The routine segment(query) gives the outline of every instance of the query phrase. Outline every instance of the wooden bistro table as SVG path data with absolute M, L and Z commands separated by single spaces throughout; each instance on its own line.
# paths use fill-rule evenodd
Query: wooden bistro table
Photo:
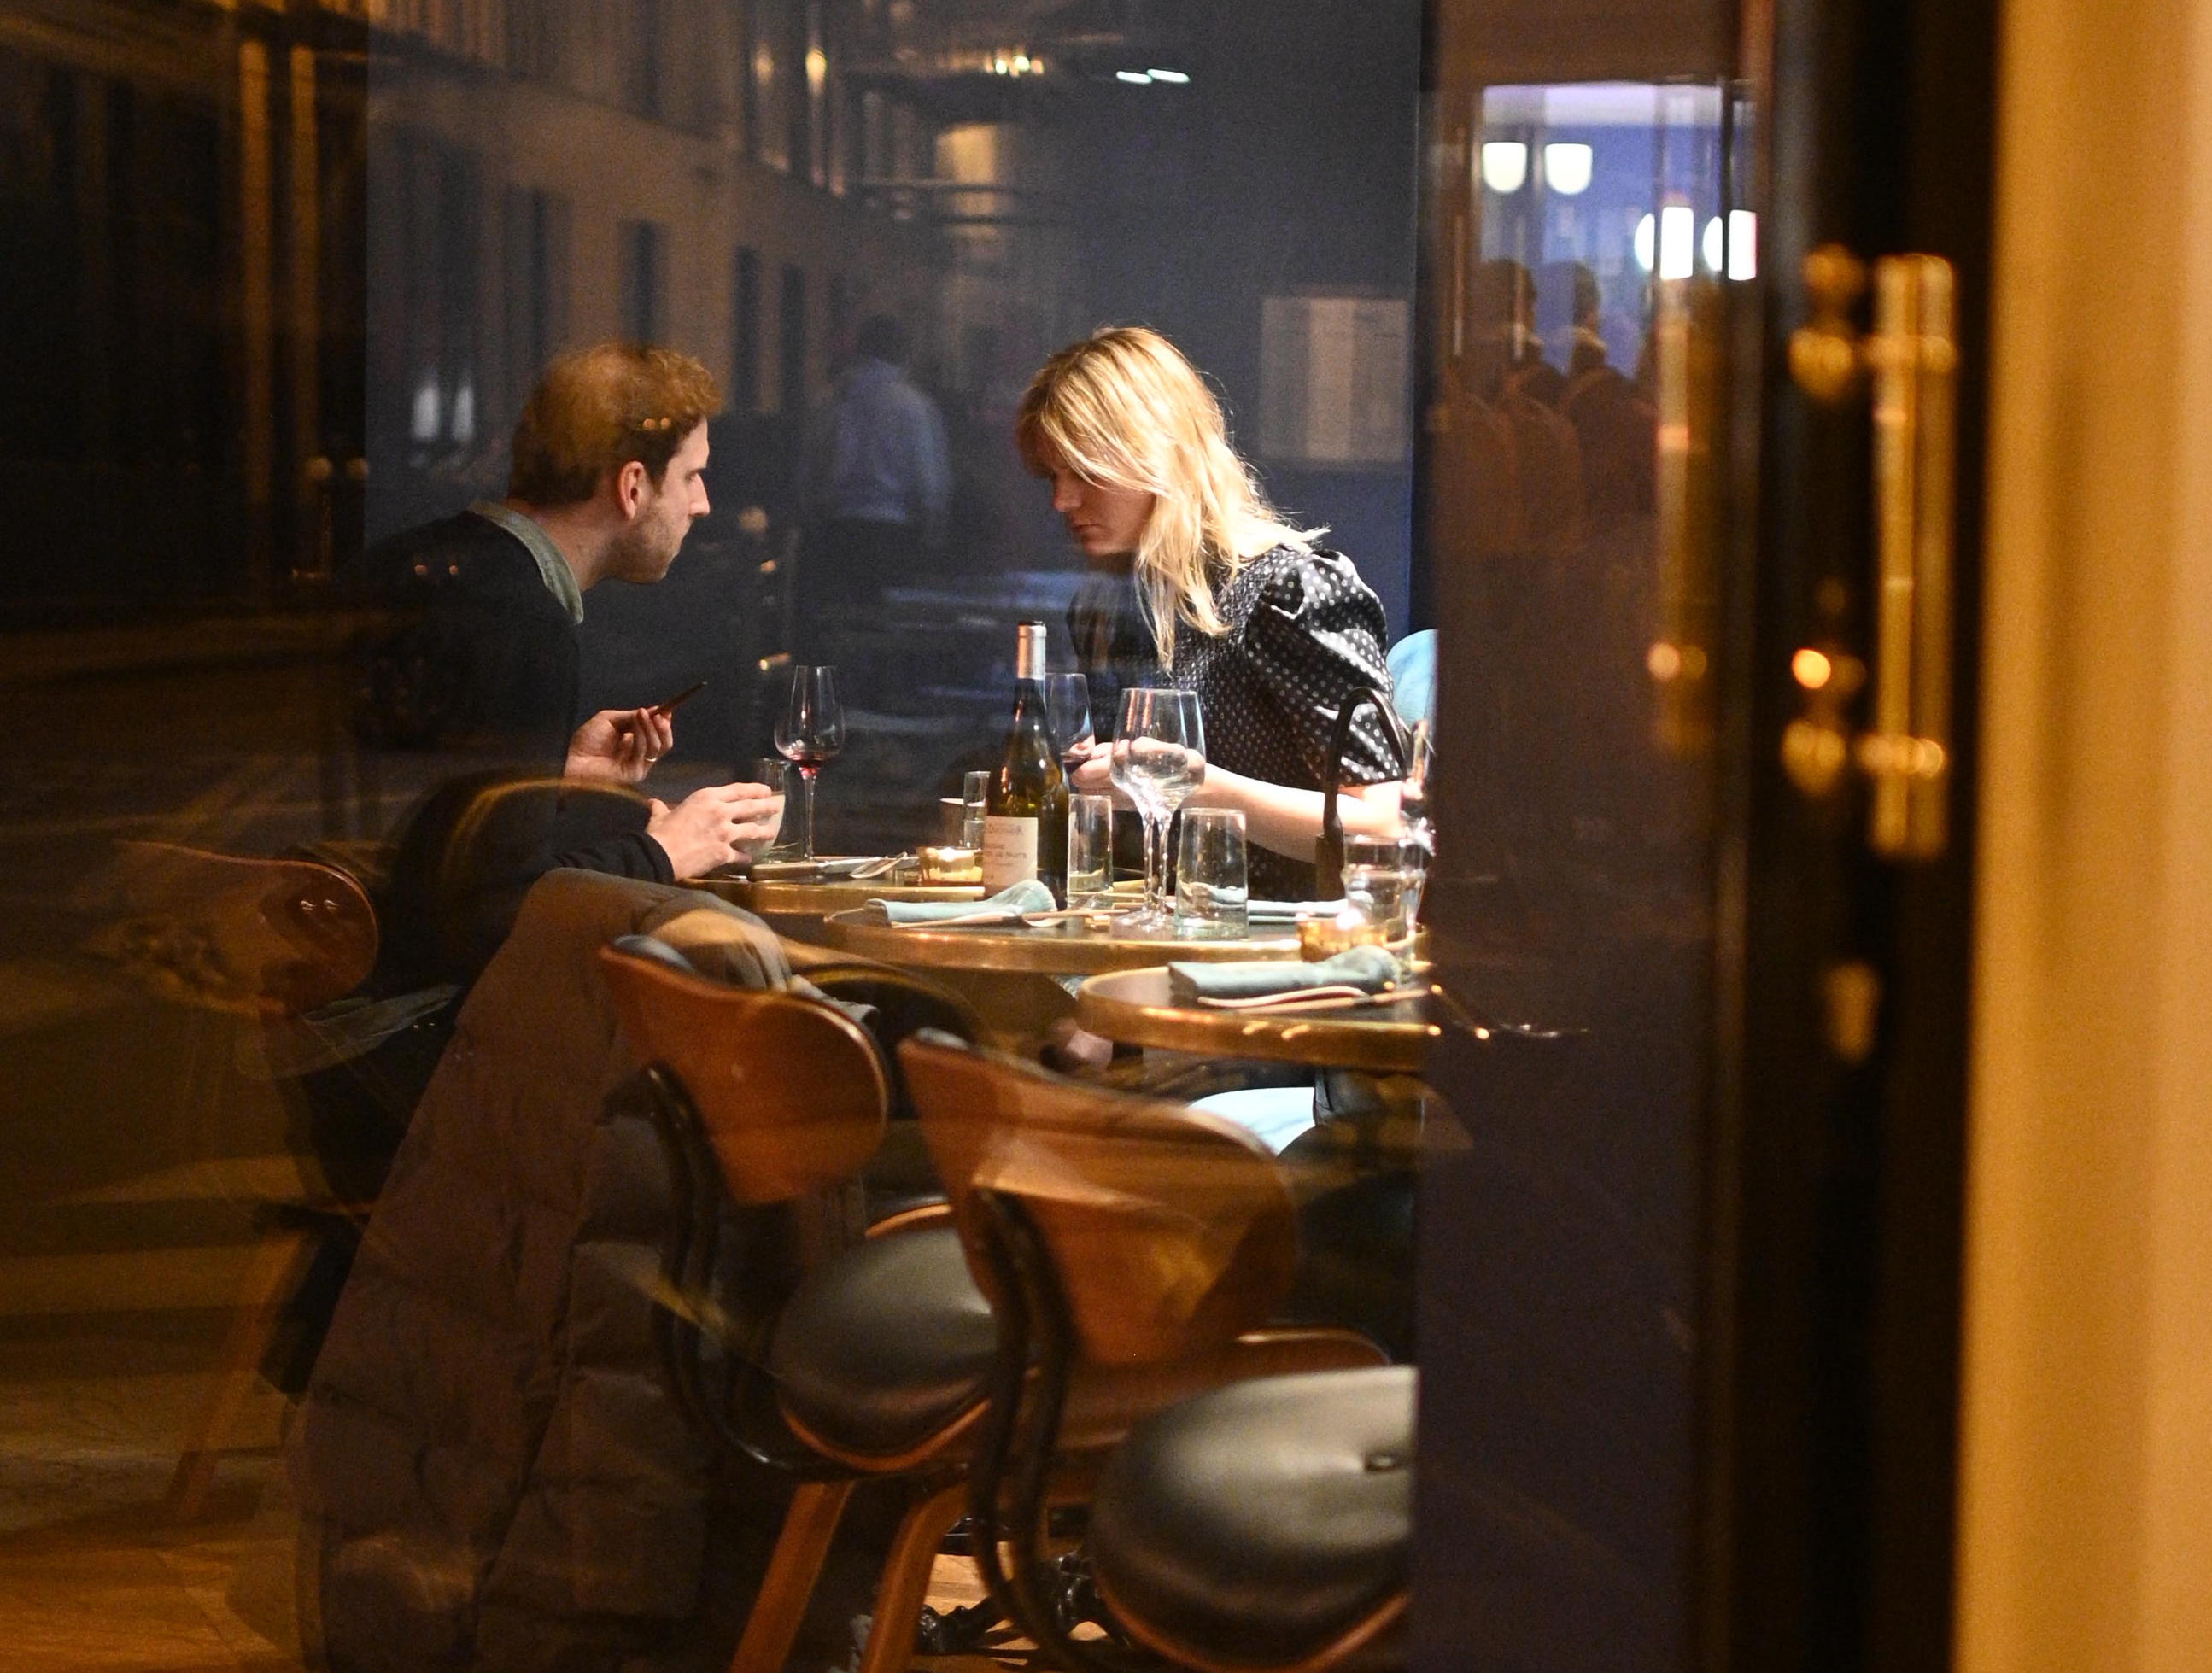
M 1072 979 L 1159 965 L 1166 958 L 1218 962 L 1272 958 L 1296 959 L 1300 954 L 1295 933 L 1273 934 L 1218 941 L 1122 936 L 1076 920 L 1036 928 L 1021 925 L 945 928 L 891 926 L 865 909 L 834 911 L 823 921 L 822 934 L 829 945 L 857 955 L 937 974 L 970 995 L 996 1043 L 1022 1048 L 1042 1037 L 1053 1021 L 1077 1012 Z
M 1079 1027 L 1115 1042 L 1213 1058 L 1256 1059 L 1368 1071 L 1381 1074 L 1421 1074 L 1429 1048 L 1440 1033 L 1421 994 L 1391 1002 L 1340 1008 L 1268 1013 L 1241 1012 L 1177 1002 L 1172 996 L 1168 969 L 1158 965 L 1097 975 L 1081 983 L 1074 1014 Z
M 870 900 L 884 899 L 904 902 L 964 902 L 981 899 L 983 891 L 979 885 L 892 884 L 882 879 L 856 881 L 842 877 L 812 881 L 795 878 L 708 877 L 690 884 L 762 918 L 780 934 L 791 939 L 819 944 L 823 940 L 822 923 L 830 915 L 861 909 Z

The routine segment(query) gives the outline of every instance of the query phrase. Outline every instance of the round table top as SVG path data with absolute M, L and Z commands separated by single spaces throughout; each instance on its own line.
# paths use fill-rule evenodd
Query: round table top
M 1422 996 L 1355 1008 L 1261 1014 L 1176 1003 L 1171 996 L 1169 971 L 1162 965 L 1093 976 L 1078 989 L 1076 1021 L 1084 1030 L 1113 1041 L 1206 1056 L 1291 1062 L 1314 1066 L 1412 1074 L 1422 1072 L 1429 1046 L 1441 1031 L 1427 1017 Z
M 859 909 L 874 898 L 908 902 L 956 902 L 981 899 L 983 892 L 979 885 L 893 885 L 879 880 L 860 882 L 843 878 L 810 882 L 786 878 L 764 879 L 726 877 L 702 879 L 690 885 L 758 916 L 822 917 L 832 913 Z
M 832 913 L 823 921 L 823 933 L 834 946 L 885 963 L 952 970 L 1017 971 L 1053 976 L 1085 976 L 1159 965 L 1164 958 L 1217 962 L 1299 957 L 1299 944 L 1294 934 L 1218 940 L 1182 940 L 1118 936 L 1075 920 L 1037 928 L 1018 925 L 939 928 L 890 926 L 872 912 L 856 909 Z

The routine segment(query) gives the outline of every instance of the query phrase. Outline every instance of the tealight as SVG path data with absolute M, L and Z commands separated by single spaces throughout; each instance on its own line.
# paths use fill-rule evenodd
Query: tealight
M 1385 927 L 1372 922 L 1356 909 L 1348 906 L 1333 917 L 1308 917 L 1297 922 L 1301 958 L 1309 962 L 1319 962 L 1361 945 L 1388 945 Z
M 958 885 L 981 882 L 981 873 L 980 851 L 966 846 L 925 846 L 918 851 L 917 859 L 921 882 L 926 885 Z

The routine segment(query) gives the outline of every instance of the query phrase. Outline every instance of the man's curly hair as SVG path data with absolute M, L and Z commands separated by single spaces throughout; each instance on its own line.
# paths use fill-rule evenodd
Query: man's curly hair
M 721 396 L 715 380 L 699 361 L 671 349 L 611 341 L 563 355 L 549 365 L 523 411 L 513 438 L 508 495 L 526 504 L 550 508 L 576 504 L 592 498 L 604 478 L 633 459 L 641 463 L 657 484 L 684 438 L 720 408 Z

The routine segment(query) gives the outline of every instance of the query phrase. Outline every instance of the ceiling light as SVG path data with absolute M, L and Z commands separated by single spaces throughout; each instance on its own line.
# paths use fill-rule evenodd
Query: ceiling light
M 1188 83 L 1191 78 L 1187 73 L 1179 70 L 1154 68 L 1146 72 L 1153 81 L 1179 85 Z
M 1729 212 L 1727 277 L 1741 282 L 1754 277 L 1757 272 L 1757 216 L 1754 211 L 1737 210 Z
M 1153 78 L 1146 71 L 1123 70 L 1115 72 L 1117 81 L 1136 85 L 1149 85 Z
M 1648 273 L 1652 269 L 1656 258 L 1656 222 L 1653 215 L 1647 213 L 1641 217 L 1635 229 L 1632 240 L 1634 257 L 1639 267 Z
M 1588 189 L 1593 179 L 1594 151 L 1589 144 L 1572 143 L 1548 143 L 1543 149 L 1544 180 L 1547 190 L 1563 195 L 1576 196 Z
M 1528 146 L 1520 142 L 1486 142 L 1480 148 L 1480 172 L 1485 184 L 1494 192 L 1507 195 L 1520 189 L 1527 179 L 1528 162 Z

